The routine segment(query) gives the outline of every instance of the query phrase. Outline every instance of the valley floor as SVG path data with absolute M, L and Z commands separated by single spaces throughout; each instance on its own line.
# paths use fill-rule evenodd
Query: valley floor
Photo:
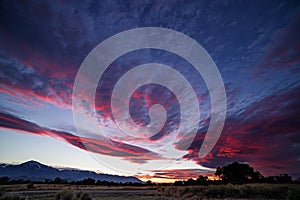
M 256 184 L 234 185 L 221 185 L 199 186 L 118 186 L 120 187 L 98 186 L 72 185 L 68 184 L 64 185 L 58 184 L 17 184 L 15 185 L 0 185 L 0 192 L 1 190 L 0 200 L 12 200 L 29 199 L 38 200 L 42 199 L 65 200 L 69 199 L 76 200 L 86 200 L 90 199 L 101 200 L 119 200 L 123 199 L 144 200 L 162 200 L 209 199 L 300 199 L 300 184 Z

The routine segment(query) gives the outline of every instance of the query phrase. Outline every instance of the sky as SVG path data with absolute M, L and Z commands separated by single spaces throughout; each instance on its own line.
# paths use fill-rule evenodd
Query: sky
M 266 176 L 286 173 L 296 178 L 300 175 L 300 1 L 125 1 L 7 1 L 1 0 L 0 6 L 0 163 L 19 163 L 30 160 L 35 160 L 53 166 L 92 170 L 103 173 L 126 175 L 133 175 L 143 180 L 170 181 L 212 174 L 216 168 L 236 161 L 248 164 Z M 141 27 L 157 27 L 169 29 L 185 34 L 200 44 L 207 52 L 215 63 L 224 83 L 227 104 L 226 119 L 222 132 L 215 146 L 204 158 L 198 156 L 210 123 L 212 106 L 210 92 L 203 78 L 187 60 L 171 52 L 159 49 L 140 49 L 121 55 L 108 66 L 97 85 L 94 101 L 87 97 L 85 106 L 95 108 L 95 115 L 87 112 L 87 119 L 96 119 L 102 133 L 90 125 L 89 120 L 75 123 L 73 117 L 76 110 L 72 105 L 72 98 L 76 77 L 84 60 L 95 47 L 105 40 L 121 32 Z M 194 92 L 200 109 L 199 124 L 194 135 L 186 135 L 184 139 L 173 140 L 180 126 L 182 116 L 195 117 L 193 109 L 183 110 L 177 93 L 164 86 L 152 83 L 136 88 L 128 101 L 129 113 L 125 117 L 131 117 L 136 126 L 145 127 L 151 123 L 151 106 L 160 104 L 165 110 L 165 125 L 154 134 L 148 135 L 141 131 L 131 135 L 125 134 L 118 128 L 111 104 L 112 96 L 115 86 L 123 75 L 137 67 L 147 63 L 161 63 L 177 71 L 188 81 Z M 170 77 L 157 70 L 151 75 L 144 73 L 144 79 L 159 76 L 164 80 Z M 179 140 L 192 139 L 187 147 L 181 147 Z M 185 98 L 191 99 L 193 94 L 179 89 Z M 133 87 L 130 82 L 121 86 L 123 90 Z M 119 49 L 121 45 L 112 48 Z

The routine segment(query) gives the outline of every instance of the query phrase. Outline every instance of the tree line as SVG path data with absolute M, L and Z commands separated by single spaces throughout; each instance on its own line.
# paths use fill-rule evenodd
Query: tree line
M 221 167 L 217 167 L 216 172 L 213 174 L 218 178 L 215 180 L 209 180 L 207 176 L 203 176 L 201 175 L 196 179 L 190 178 L 186 180 L 179 181 L 175 181 L 173 185 L 200 185 L 221 184 L 229 184 L 227 183 L 235 184 L 258 183 L 296 183 L 296 181 L 293 181 L 291 176 L 287 174 L 281 174 L 278 176 L 274 176 L 264 177 L 260 172 L 256 171 L 251 167 L 247 164 L 241 164 L 237 162 L 235 162 L 228 165 Z
M 195 179 L 194 178 L 190 178 L 186 180 L 176 181 L 173 183 L 160 183 L 162 184 L 153 183 L 150 181 L 138 183 L 139 182 L 133 182 L 121 183 L 110 181 L 105 181 L 97 180 L 90 178 L 78 181 L 69 181 L 62 179 L 58 177 L 53 180 L 49 179 L 46 179 L 42 181 L 33 181 L 21 179 L 17 180 L 11 180 L 7 177 L 0 178 L 0 184 L 18 184 L 35 183 L 58 184 L 88 185 L 114 186 L 134 186 L 147 185 L 151 186 L 156 185 L 163 185 L 186 186 L 196 185 L 229 184 L 227 183 L 235 184 L 258 183 L 300 183 L 292 180 L 292 177 L 287 174 L 282 174 L 278 176 L 274 176 L 264 177 L 260 172 L 256 171 L 251 167 L 247 164 L 242 164 L 235 162 L 228 165 L 221 167 L 217 167 L 216 172 L 213 174 L 218 178 L 214 180 L 209 180 L 207 176 L 199 175 L 199 177 Z
M 90 185 L 109 186 L 134 186 L 145 185 L 145 183 L 131 182 L 122 183 L 120 182 L 106 181 L 96 180 L 91 178 L 87 178 L 82 180 L 76 181 L 69 181 L 65 179 L 61 179 L 60 177 L 56 177 L 54 180 L 48 179 L 37 181 L 28 180 L 22 179 L 15 180 L 8 177 L 1 177 L 0 180 L 0 185 L 11 184 L 28 184 L 32 183 L 39 184 L 62 184 L 81 185 Z

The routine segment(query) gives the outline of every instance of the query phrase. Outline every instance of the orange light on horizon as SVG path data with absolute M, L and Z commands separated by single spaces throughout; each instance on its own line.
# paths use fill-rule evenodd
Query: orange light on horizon
M 149 180 L 154 183 L 174 183 L 176 181 L 185 181 L 189 179 L 189 178 L 193 178 L 195 180 L 199 177 L 188 177 L 182 178 L 166 177 L 154 177 L 151 175 L 138 175 L 136 177 L 145 182 L 149 181 Z M 209 181 L 210 180 L 219 180 L 219 177 L 218 177 L 213 174 L 209 175 L 207 175 Z

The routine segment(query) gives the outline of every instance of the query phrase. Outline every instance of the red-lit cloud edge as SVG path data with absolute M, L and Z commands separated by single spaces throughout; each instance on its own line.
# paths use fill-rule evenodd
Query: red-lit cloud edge
M 299 118 L 300 114 L 300 88 L 292 84 L 285 86 L 281 92 L 276 94 L 267 94 L 263 99 L 259 99 L 254 103 L 246 106 L 244 110 L 234 113 L 229 113 L 222 135 L 215 147 L 207 157 L 200 160 L 197 156 L 205 132 L 199 132 L 184 159 L 190 159 L 204 166 L 215 167 L 224 165 L 234 161 L 247 162 L 265 175 L 288 173 L 294 176 L 299 176 L 300 162 L 299 158 L 300 126 Z M 2 58 L 6 56 L 7 66 L 4 70 L 5 78 L 0 80 L 0 92 L 10 97 L 11 102 L 23 105 L 34 105 L 42 106 L 47 103 L 66 109 L 71 109 L 72 84 L 76 74 L 76 66 L 63 59 L 56 60 L 47 56 L 26 42 L 1 28 L 1 33 L 6 40 L 0 43 Z M 71 133 L 42 127 L 35 123 L 21 118 L 16 114 L 1 112 L 0 128 L 16 130 L 25 133 L 50 136 L 64 141 L 81 149 L 87 150 L 81 141 L 89 145 L 88 149 L 95 153 L 115 156 L 127 159 L 133 162 L 140 163 L 150 159 L 161 159 L 158 155 L 141 148 L 113 141 L 115 145 L 78 137 Z M 265 71 L 260 74 L 255 73 L 253 77 L 258 79 L 270 70 L 283 70 L 287 68 L 292 72 L 298 69 L 290 66 L 300 65 L 300 42 L 298 37 L 300 20 L 299 16 L 286 28 L 275 34 L 276 45 L 269 47 L 261 63 L 256 67 Z M 179 171 L 173 173 L 163 174 L 164 177 L 183 178 Z M 106 117 L 110 117 L 107 107 L 97 107 L 97 111 L 103 111 Z M 191 176 L 194 170 L 190 170 L 185 176 Z M 165 172 L 154 172 L 158 176 Z M 189 170 L 183 170 L 183 174 Z
M 275 175 L 283 173 L 288 173 L 294 176 L 298 176 L 300 164 L 299 160 L 300 124 L 299 120 L 300 96 L 300 88 L 278 95 L 270 95 L 253 104 L 238 115 L 228 117 L 220 139 L 210 154 L 204 158 L 199 159 L 198 154 L 204 134 L 199 132 L 188 150 L 188 152 L 182 159 L 193 160 L 200 165 L 214 168 L 218 166 L 222 166 L 235 161 L 246 162 L 265 175 Z M 134 146 L 115 141 L 105 142 L 107 140 L 95 140 L 87 138 L 80 138 L 74 134 L 64 131 L 56 130 L 40 126 L 35 123 L 8 112 L 0 112 L 0 128 L 18 131 L 28 134 L 43 135 L 52 137 L 64 141 L 81 149 L 90 151 L 96 153 L 118 157 L 136 163 L 142 163 L 151 160 L 162 159 L 159 155 L 139 147 Z M 184 179 L 199 174 L 197 170 L 179 170 L 175 171 L 154 171 L 154 177 L 157 178 Z M 203 172 L 202 174 L 208 174 Z
M 108 141 L 104 138 L 94 139 L 79 137 L 74 134 L 64 131 L 56 130 L 40 126 L 35 123 L 29 121 L 16 116 L 10 113 L 0 112 L 0 128 L 5 129 L 16 131 L 28 134 L 48 136 L 52 137 L 56 139 L 62 140 L 83 150 L 89 150 L 90 152 L 107 155 L 121 157 L 125 159 L 129 160 L 133 162 L 142 162 L 145 160 L 154 159 L 158 159 L 159 157 L 158 155 L 145 149 L 112 140 Z

